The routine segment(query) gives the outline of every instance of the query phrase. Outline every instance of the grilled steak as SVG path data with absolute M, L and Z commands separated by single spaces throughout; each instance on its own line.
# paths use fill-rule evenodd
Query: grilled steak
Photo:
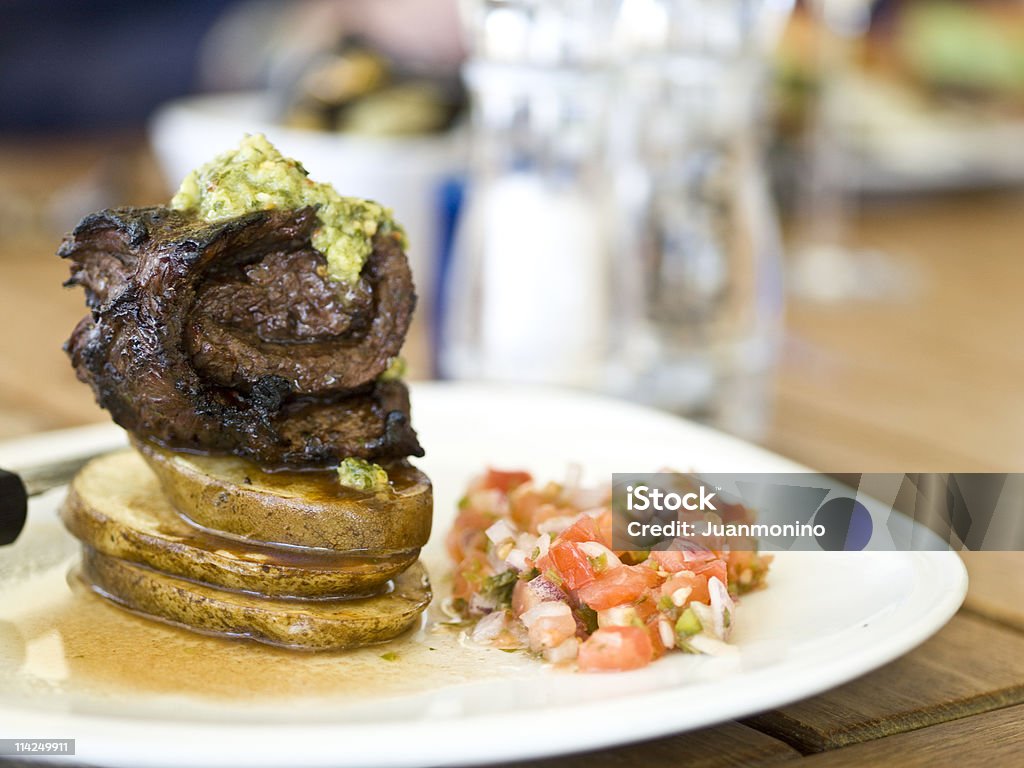
M 83 285 L 92 314 L 81 321 L 65 346 L 80 379 L 89 384 L 116 422 L 138 436 L 173 448 L 238 454 L 268 466 L 328 466 L 349 455 L 377 460 L 423 454 L 409 421 L 407 391 L 402 383 L 378 381 L 403 343 L 415 302 L 410 270 L 398 241 L 392 235 L 380 235 L 356 285 L 347 287 L 327 278 L 325 259 L 309 242 L 317 221 L 315 209 L 259 212 L 212 224 L 191 215 L 164 208 L 107 210 L 84 218 L 58 252 L 72 262 L 70 285 Z

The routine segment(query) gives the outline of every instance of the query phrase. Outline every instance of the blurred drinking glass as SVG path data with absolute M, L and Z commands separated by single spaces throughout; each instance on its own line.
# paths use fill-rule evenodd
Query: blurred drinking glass
M 768 48 L 791 7 L 791 0 L 557 0 L 550 2 L 476 0 L 465 4 L 471 55 L 466 74 L 473 102 L 473 151 L 467 200 L 449 276 L 440 362 L 444 376 L 558 383 L 598 388 L 677 412 L 703 417 L 727 428 L 755 436 L 764 419 L 765 381 L 774 362 L 781 315 L 780 251 L 775 219 L 761 172 L 758 92 Z
M 624 9 L 621 29 L 632 30 L 632 52 L 622 70 L 613 142 L 620 221 L 614 347 L 608 379 L 611 390 L 665 409 L 700 418 L 751 438 L 762 434 L 766 421 L 769 386 L 781 331 L 782 310 L 781 249 L 775 214 L 763 175 L 760 95 L 767 70 L 767 55 L 791 7 L 791 2 L 690 1 L 686 2 L 629 2 Z

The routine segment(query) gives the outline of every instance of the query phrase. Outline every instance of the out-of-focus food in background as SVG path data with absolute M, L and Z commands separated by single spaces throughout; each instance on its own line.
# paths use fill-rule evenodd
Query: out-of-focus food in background
M 812 128 L 816 102 L 826 85 L 836 91 L 835 132 L 830 150 L 844 159 L 842 179 L 853 189 L 882 192 L 914 192 L 970 186 L 1004 185 L 1024 182 L 1024 155 L 1011 149 L 1024 140 L 1024 4 L 1007 0 L 908 0 L 865 3 L 873 11 L 868 29 L 850 41 L 849 63 L 835 71 L 821 65 L 837 42 L 821 18 L 805 3 L 794 12 L 777 52 L 774 96 L 777 134 L 781 144 L 776 153 L 792 159 L 801 138 Z
M 450 130 L 465 110 L 465 97 L 458 76 L 418 70 L 414 67 L 392 59 L 355 37 L 343 40 L 337 50 L 319 56 L 299 77 L 286 96 L 287 103 L 281 121 L 287 127 L 378 136 L 421 134 Z

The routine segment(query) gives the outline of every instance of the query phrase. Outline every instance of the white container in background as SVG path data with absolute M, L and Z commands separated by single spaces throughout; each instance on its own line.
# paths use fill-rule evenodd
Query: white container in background
M 607 271 L 605 267 L 605 227 L 599 212 L 588 197 L 573 188 L 551 188 L 531 174 L 512 174 L 498 178 L 471 197 L 456 244 L 457 257 L 451 277 L 461 296 L 450 296 L 441 361 L 445 374 L 467 378 L 520 381 L 593 387 L 603 364 L 607 345 Z

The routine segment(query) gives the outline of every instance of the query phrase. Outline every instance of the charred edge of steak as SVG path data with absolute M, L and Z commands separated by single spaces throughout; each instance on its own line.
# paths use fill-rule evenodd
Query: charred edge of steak
M 288 447 L 281 458 L 284 464 L 309 463 L 321 465 L 334 465 L 347 456 L 386 457 L 423 456 L 424 452 L 411 425 L 408 390 L 401 381 L 383 381 L 377 383 L 368 395 L 340 398 L 331 401 L 301 400 L 288 403 L 274 419 L 273 427 Z
M 247 269 L 269 257 L 310 252 L 309 237 L 317 223 L 314 209 L 258 213 L 211 225 L 167 209 L 119 209 L 86 216 L 58 252 L 73 263 L 70 284 L 84 286 L 92 315 L 81 321 L 65 346 L 79 378 L 91 386 L 100 405 L 108 409 L 116 422 L 137 436 L 174 448 L 198 452 L 232 453 L 268 466 L 329 466 L 348 456 L 384 460 L 424 454 L 410 423 L 407 389 L 399 382 L 377 382 L 377 377 L 401 346 L 415 300 L 404 254 L 391 237 L 378 238 L 363 275 L 372 300 L 358 305 L 350 327 L 362 334 L 315 341 L 299 338 L 292 344 L 259 338 L 257 323 L 232 329 L 237 347 L 221 348 L 227 358 L 243 349 L 252 356 L 266 350 L 288 358 L 311 374 L 299 382 L 272 366 L 253 366 L 250 376 L 226 385 L 197 368 L 187 341 L 196 321 L 197 293 L 213 275 L 245 276 Z M 284 291 L 276 299 L 293 303 L 297 298 Z M 331 385 L 310 391 L 311 379 Z M 340 375 L 329 366 L 343 362 Z

